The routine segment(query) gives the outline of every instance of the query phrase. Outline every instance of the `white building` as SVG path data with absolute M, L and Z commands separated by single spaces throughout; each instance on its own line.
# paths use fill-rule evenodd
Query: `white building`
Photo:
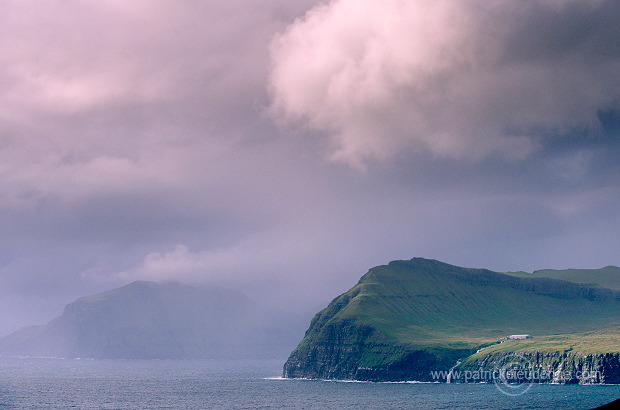
M 507 337 L 507 339 L 512 340 L 516 340 L 531 339 L 532 337 L 532 336 L 528 334 L 525 334 L 521 335 L 511 335 Z

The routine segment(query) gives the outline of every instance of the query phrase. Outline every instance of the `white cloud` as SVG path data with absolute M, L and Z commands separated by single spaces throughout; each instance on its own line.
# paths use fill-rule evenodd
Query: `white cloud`
M 304 18 L 296 21 L 272 42 L 272 109 L 277 117 L 327 133 L 334 145 L 333 158 L 361 167 L 367 159 L 389 157 L 403 150 L 421 151 L 449 157 L 477 159 L 497 153 L 509 159 L 522 159 L 541 147 L 544 135 L 565 133 L 575 128 L 596 129 L 596 110 L 620 97 L 620 57 L 612 56 L 594 66 L 586 53 L 611 36 L 604 25 L 599 32 L 582 34 L 561 57 L 553 56 L 554 39 L 564 41 L 558 34 L 545 32 L 546 27 L 536 27 L 539 33 L 524 33 L 531 15 L 541 14 L 549 20 L 548 30 L 567 30 L 556 22 L 583 25 L 584 15 L 596 11 L 597 2 L 578 4 L 568 0 L 548 4 L 543 1 L 525 2 L 468 0 L 456 2 L 448 0 L 378 1 L 333 0 L 308 12 Z M 522 42 L 533 55 L 516 56 L 515 39 Z

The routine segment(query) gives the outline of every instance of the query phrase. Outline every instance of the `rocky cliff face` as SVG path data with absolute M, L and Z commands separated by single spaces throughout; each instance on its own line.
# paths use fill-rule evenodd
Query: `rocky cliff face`
M 472 354 L 472 349 L 449 349 L 431 348 L 421 349 L 392 342 L 374 328 L 349 321 L 330 323 L 323 328 L 323 332 L 311 343 L 300 345 L 290 356 L 284 366 L 284 378 L 298 378 L 376 381 L 397 381 L 406 380 L 433 381 L 432 372 L 450 368 L 458 358 Z
M 452 382 L 489 382 L 502 378 L 508 382 L 523 383 L 527 382 L 542 383 L 571 384 L 620 384 L 620 353 L 584 354 L 576 352 L 539 352 L 515 353 L 497 352 L 492 354 L 484 355 L 474 360 L 469 360 L 456 367 L 451 375 Z

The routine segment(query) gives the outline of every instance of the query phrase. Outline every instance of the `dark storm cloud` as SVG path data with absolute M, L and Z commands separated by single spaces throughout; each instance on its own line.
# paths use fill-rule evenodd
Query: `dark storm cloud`
M 518 15 L 520 19 L 510 21 L 506 15 L 504 21 L 512 24 L 517 35 L 507 38 L 505 59 L 512 62 L 525 61 L 540 61 L 552 63 L 563 60 L 568 62 L 581 60 L 583 64 L 590 64 L 594 66 L 616 60 L 620 52 L 620 46 L 616 40 L 620 34 L 617 20 L 620 13 L 620 6 L 617 2 L 609 1 L 596 2 L 586 1 L 567 1 L 558 3 L 550 2 L 530 2 L 527 6 L 510 9 L 512 16 Z

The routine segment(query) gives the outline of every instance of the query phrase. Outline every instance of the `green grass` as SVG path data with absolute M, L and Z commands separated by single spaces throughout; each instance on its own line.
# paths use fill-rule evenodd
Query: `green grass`
M 416 258 L 410 261 L 397 261 L 371 269 L 352 289 L 337 298 L 324 310 L 316 316 L 300 348 L 306 347 L 321 339 L 322 331 L 327 325 L 344 321 L 372 327 L 378 331 L 384 342 L 407 345 L 413 348 L 444 347 L 451 349 L 473 349 L 491 344 L 510 334 L 531 334 L 537 337 L 531 341 L 517 342 L 519 346 L 531 346 L 535 350 L 543 343 L 549 349 L 562 349 L 567 346 L 587 347 L 595 338 L 597 349 L 615 348 L 609 334 L 587 333 L 620 325 L 620 293 L 568 282 L 539 278 L 524 277 L 520 274 L 504 274 L 481 269 L 462 268 L 430 260 Z M 553 335 L 569 335 L 576 333 L 584 335 L 570 342 Z M 612 278 L 614 270 L 605 270 L 606 279 Z M 512 346 L 512 342 L 503 343 L 503 349 Z M 580 338 L 585 338 L 583 344 L 575 344 Z
M 587 355 L 589 354 L 620 353 L 620 328 L 614 327 L 612 328 L 580 333 L 537 336 L 532 339 L 520 340 L 507 340 L 483 349 L 482 351 L 471 356 L 466 360 L 469 362 L 490 354 L 499 353 L 571 353 Z
M 565 280 L 576 283 L 587 284 L 590 286 L 620 290 L 620 267 L 608 266 L 600 269 L 577 269 L 555 270 L 549 269 L 537 270 L 532 273 L 524 272 L 506 272 L 507 274 L 519 277 L 532 278 L 549 278 Z

